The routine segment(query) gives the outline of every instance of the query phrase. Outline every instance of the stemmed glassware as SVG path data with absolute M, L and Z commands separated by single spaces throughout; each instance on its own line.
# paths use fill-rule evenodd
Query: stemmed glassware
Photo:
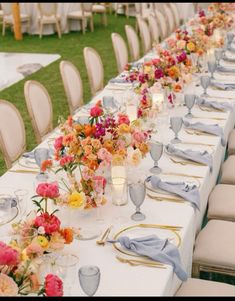
M 234 38 L 234 34 L 232 32 L 228 32 L 226 37 L 227 47 L 228 51 L 231 47 L 231 45 Z
M 40 172 L 37 174 L 36 179 L 41 182 L 46 181 L 48 179 L 48 175 L 44 172 L 42 171 L 41 166 L 43 162 L 44 161 L 49 159 L 50 155 L 50 150 L 46 148 L 37 148 L 36 150 L 35 148 L 34 155 L 36 163 L 40 169 Z
M 201 76 L 200 79 L 201 86 L 203 87 L 204 91 L 202 95 L 201 96 L 205 97 L 209 96 L 207 93 L 207 88 L 209 87 L 211 80 L 209 76 Z
M 175 133 L 175 138 L 171 140 L 171 143 L 176 144 L 174 143 L 179 143 L 182 141 L 178 138 L 178 134 L 182 126 L 183 122 L 182 117 L 175 116 L 171 116 L 173 117 L 170 117 L 170 123 L 172 131 Z
M 88 266 L 84 266 L 80 267 L 78 272 L 79 282 L 82 289 L 87 296 L 93 296 L 96 292 L 99 286 L 101 275 L 99 267 L 92 265 L 86 265 Z
M 212 60 L 208 61 L 208 70 L 211 74 L 211 79 L 215 79 L 214 76 L 214 72 L 216 71 L 217 65 L 216 61 L 215 60 Z
M 146 193 L 146 188 L 144 182 L 140 180 L 141 181 L 136 182 L 129 185 L 129 192 L 131 200 L 136 207 L 136 211 L 135 213 L 131 215 L 131 219 L 135 221 L 140 221 L 145 219 L 146 218 L 144 214 L 140 212 L 140 207 L 144 201 Z
M 222 49 L 220 48 L 216 49 L 215 50 L 215 56 L 217 67 L 220 65 L 220 61 L 222 58 L 224 54 L 224 52 L 225 52 L 223 48 Z
M 154 167 L 151 168 L 150 171 L 151 172 L 155 174 L 157 174 L 161 173 L 162 170 L 161 169 L 158 165 L 158 162 L 162 155 L 163 151 L 163 144 L 160 142 L 154 141 L 150 141 L 150 154 L 152 158 L 154 161 Z
M 184 98 L 185 104 L 188 109 L 188 113 L 184 116 L 187 118 L 192 118 L 193 116 L 191 112 L 191 110 L 193 107 L 195 103 L 196 97 L 196 95 L 192 94 L 185 94 Z
M 14 191 L 14 193 L 17 199 L 18 203 L 18 207 L 21 215 L 23 215 L 27 209 L 27 197 L 29 192 L 27 191 L 29 190 L 23 189 L 18 189 Z

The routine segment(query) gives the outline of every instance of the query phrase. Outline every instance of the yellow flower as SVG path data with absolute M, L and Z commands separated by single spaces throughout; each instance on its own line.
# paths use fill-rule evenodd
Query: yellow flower
M 152 70 L 151 66 L 149 66 L 145 65 L 144 68 L 144 73 L 147 74 L 151 72 Z
M 188 42 L 186 46 L 187 50 L 190 50 L 188 51 L 192 52 L 196 50 L 196 46 L 195 45 L 193 42 L 189 42 L 189 44 Z
M 49 246 L 49 242 L 45 236 L 40 235 L 37 237 L 37 241 L 42 248 L 47 248 Z
M 124 158 L 123 157 L 123 156 L 119 154 L 115 154 L 114 156 L 113 154 L 112 161 L 112 165 L 116 166 L 117 165 L 123 165 Z
M 29 260 L 29 257 L 28 257 L 26 248 L 22 251 L 21 256 L 22 261 L 26 261 Z
M 129 133 L 130 132 L 130 128 L 129 125 L 122 123 L 124 124 L 120 124 L 118 128 L 119 130 L 119 134 Z
M 74 192 L 69 196 L 68 201 L 68 203 L 70 207 L 77 208 L 82 207 L 80 206 L 84 205 L 86 198 L 85 194 L 82 192 L 78 193 L 80 192 Z

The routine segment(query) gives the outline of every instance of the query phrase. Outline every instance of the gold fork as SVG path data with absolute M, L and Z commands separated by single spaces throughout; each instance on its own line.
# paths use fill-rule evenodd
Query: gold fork
M 196 162 L 182 161 L 178 161 L 170 157 L 171 161 L 177 164 L 186 165 L 192 165 L 201 166 L 205 166 L 205 164 Z
M 163 196 L 165 197 L 155 196 L 151 195 L 147 193 L 147 196 L 152 199 L 159 201 L 164 201 L 164 200 L 172 202 L 180 203 L 184 203 L 185 201 L 178 198 L 172 198 L 168 197 L 170 198 Z
M 103 245 L 104 246 L 108 237 L 109 234 L 113 226 L 112 224 L 111 226 L 106 229 L 100 240 L 98 240 L 95 242 L 99 245 Z
M 156 262 L 151 262 L 143 260 L 126 259 L 118 256 L 115 257 L 119 260 L 119 261 L 123 263 L 127 263 L 131 265 L 132 266 L 137 266 L 141 265 L 149 267 L 161 268 L 166 269 L 166 268 L 163 264 Z

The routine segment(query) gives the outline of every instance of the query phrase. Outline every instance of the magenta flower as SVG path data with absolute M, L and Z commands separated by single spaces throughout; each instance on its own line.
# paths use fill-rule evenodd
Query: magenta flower
M 160 69 L 156 69 L 155 72 L 155 79 L 159 79 L 163 77 L 164 75 L 163 71 L 161 70 L 163 69 L 158 68 Z

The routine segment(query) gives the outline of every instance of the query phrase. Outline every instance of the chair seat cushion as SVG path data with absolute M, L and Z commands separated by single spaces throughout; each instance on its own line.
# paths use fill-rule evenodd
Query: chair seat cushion
M 96 13 L 94 12 L 101 13 L 105 13 L 106 11 L 106 9 L 104 5 L 102 5 L 94 4 L 92 7 L 92 12 Z
M 230 155 L 223 164 L 222 167 L 222 171 L 221 176 L 220 183 L 225 184 L 231 184 L 235 185 L 235 155 Z
M 193 257 L 193 262 L 202 265 L 207 265 L 220 268 L 224 268 L 235 269 L 235 224 L 234 222 L 218 220 L 210 220 L 204 228 L 199 233 L 196 239 L 195 243 L 195 247 Z
M 46 15 L 42 16 L 43 17 L 39 16 L 38 19 L 44 23 L 55 23 L 57 17 L 57 20 L 60 20 L 60 15 L 58 15 L 57 14 L 56 19 L 54 15 L 50 16 L 45 16 Z
M 230 132 L 228 142 L 228 154 L 231 155 L 235 155 L 235 129 L 234 129 Z
M 208 208 L 208 212 L 207 215 L 208 219 L 218 219 L 223 220 L 234 221 L 235 223 L 235 185 L 221 184 L 219 184 L 214 187 L 209 197 L 208 204 L 209 204 Z
M 213 281 L 204 280 L 200 279 L 193 278 L 189 278 L 186 282 L 183 282 L 181 286 L 177 292 L 176 292 L 175 296 L 234 296 L 235 294 L 235 286 L 230 284 Z
M 82 17 L 82 11 L 73 11 L 69 13 L 68 13 L 67 17 L 70 18 L 74 18 L 74 19 L 78 18 L 78 19 Z M 84 12 L 84 16 L 87 17 L 91 17 L 92 15 L 92 13 L 90 12 Z

